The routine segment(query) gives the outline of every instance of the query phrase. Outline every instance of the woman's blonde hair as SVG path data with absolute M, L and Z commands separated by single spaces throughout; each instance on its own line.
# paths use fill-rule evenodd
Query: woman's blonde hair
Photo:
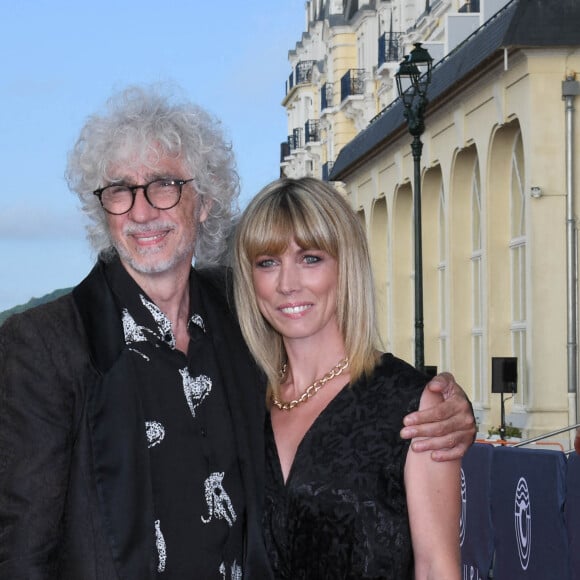
M 337 319 L 344 340 L 351 381 L 356 381 L 361 375 L 370 373 L 376 364 L 378 353 L 378 337 L 376 326 L 374 287 L 366 236 L 358 217 L 343 196 L 327 183 L 313 178 L 289 179 L 285 178 L 273 182 L 260 191 L 243 213 L 236 232 L 234 258 L 235 301 L 242 332 L 253 355 L 266 374 L 270 391 L 277 393 L 280 379 L 279 370 L 287 358 L 282 338 L 260 314 L 253 284 L 253 267 L 258 256 L 282 254 L 293 238 L 301 248 L 323 250 L 336 259 L 338 264 Z

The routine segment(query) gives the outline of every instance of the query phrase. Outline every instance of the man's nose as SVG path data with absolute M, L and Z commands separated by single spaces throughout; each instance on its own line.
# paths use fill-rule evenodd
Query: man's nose
M 141 186 L 134 189 L 134 200 L 133 205 L 129 213 L 134 221 L 144 221 L 150 219 L 152 215 L 155 215 L 160 211 L 151 205 L 146 197 L 144 187 Z

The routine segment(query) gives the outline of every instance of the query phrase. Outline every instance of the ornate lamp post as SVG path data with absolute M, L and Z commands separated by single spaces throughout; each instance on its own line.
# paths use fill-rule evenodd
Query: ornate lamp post
M 420 163 L 423 145 L 420 137 L 425 130 L 424 119 L 425 108 L 428 102 L 426 95 L 428 87 L 431 81 L 431 73 L 433 60 L 426 49 L 422 48 L 421 43 L 415 43 L 415 48 L 404 59 L 395 75 L 398 93 L 402 100 L 404 107 L 404 116 L 407 122 L 409 133 L 414 137 L 411 145 L 414 163 L 414 258 L 415 280 L 415 368 L 424 371 L 424 341 L 422 243 L 421 192 L 421 172 Z

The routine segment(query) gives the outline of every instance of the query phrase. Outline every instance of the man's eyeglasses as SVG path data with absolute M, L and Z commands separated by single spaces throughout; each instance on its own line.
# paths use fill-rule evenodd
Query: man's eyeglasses
M 93 191 L 93 194 L 98 197 L 101 204 L 105 211 L 114 215 L 121 215 L 130 211 L 134 204 L 137 190 L 142 189 L 146 200 L 153 207 L 157 209 L 164 210 L 170 209 L 178 204 L 181 198 L 183 185 L 194 180 L 190 179 L 183 180 L 179 179 L 157 179 L 144 185 L 140 185 L 130 186 L 122 184 L 113 184 Z

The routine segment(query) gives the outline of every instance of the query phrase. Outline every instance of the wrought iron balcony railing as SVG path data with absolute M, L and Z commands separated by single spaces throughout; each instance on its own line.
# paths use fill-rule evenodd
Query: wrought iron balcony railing
M 320 91 L 321 101 L 321 111 L 327 108 L 332 106 L 333 96 L 333 84 L 327 82 L 322 86 Z
M 286 94 L 288 94 L 295 86 L 311 82 L 313 68 L 316 63 L 315 59 L 314 60 L 299 61 L 290 75 L 286 83 Z
M 280 163 L 284 162 L 285 158 L 289 156 L 290 154 L 290 147 L 288 141 L 287 141 L 280 143 Z
M 341 102 L 350 96 L 364 94 L 364 69 L 350 69 L 341 79 Z
M 292 89 L 294 85 L 294 73 L 292 72 L 289 76 L 287 81 L 286 82 L 286 94 L 288 94 Z
M 299 61 L 295 68 L 295 81 L 297 85 L 311 82 L 313 68 L 316 62 L 315 60 Z
M 403 36 L 401 32 L 385 32 L 378 38 L 378 65 L 379 67 L 388 62 L 397 62 L 402 61 L 404 49 L 402 39 Z
M 292 134 L 288 136 L 288 142 L 290 153 L 296 149 L 303 147 L 302 140 L 302 132 L 303 132 L 302 128 L 294 128 Z
M 305 124 L 304 133 L 305 139 L 305 143 L 317 142 L 320 141 L 319 126 L 319 121 L 316 119 L 309 119 Z

